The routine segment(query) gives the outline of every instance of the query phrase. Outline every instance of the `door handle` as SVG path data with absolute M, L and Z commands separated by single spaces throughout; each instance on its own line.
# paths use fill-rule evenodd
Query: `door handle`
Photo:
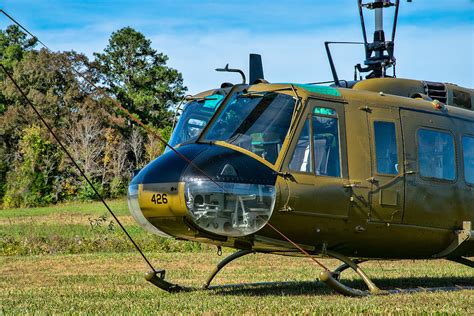
M 343 187 L 347 189 L 360 188 L 369 188 L 366 186 L 361 186 L 360 183 L 361 182 L 358 182 L 354 183 L 344 184 Z
M 365 180 L 372 184 L 378 183 L 380 181 L 378 180 L 374 177 L 369 177 L 371 178 L 368 178 Z
M 373 191 L 372 190 L 373 193 L 386 188 L 394 184 L 401 179 L 407 176 L 408 175 L 413 175 L 417 173 L 416 171 L 412 171 L 410 170 L 398 175 L 386 183 L 383 184 L 379 186 Z M 372 177 L 366 180 L 370 182 L 372 178 L 373 179 L 371 183 L 378 183 L 379 181 Z

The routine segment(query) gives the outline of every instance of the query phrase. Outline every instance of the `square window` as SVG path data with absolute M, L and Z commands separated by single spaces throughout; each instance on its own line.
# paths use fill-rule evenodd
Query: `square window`
M 391 122 L 374 122 L 375 144 L 376 152 L 376 156 L 377 172 L 383 174 L 387 174 L 394 175 L 398 174 L 398 156 L 395 124 Z
M 454 181 L 456 177 L 455 152 L 454 139 L 450 133 L 427 129 L 418 129 L 418 149 L 419 169 L 421 177 L 431 178 Z

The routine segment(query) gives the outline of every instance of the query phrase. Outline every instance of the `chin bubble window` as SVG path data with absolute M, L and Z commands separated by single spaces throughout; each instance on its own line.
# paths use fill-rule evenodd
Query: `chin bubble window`
M 249 235 L 258 231 L 268 222 L 272 213 L 274 207 L 276 191 L 274 185 L 265 185 L 241 183 L 215 182 L 196 179 L 186 183 L 185 188 L 185 195 L 186 205 L 190 215 L 195 223 L 201 228 L 209 232 L 227 236 L 242 236 Z

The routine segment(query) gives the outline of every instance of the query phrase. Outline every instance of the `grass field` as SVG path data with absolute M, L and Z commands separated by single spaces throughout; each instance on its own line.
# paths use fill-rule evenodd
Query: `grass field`
M 145 281 L 143 275 L 147 268 L 139 257 L 120 235 L 115 226 L 110 230 L 110 218 L 102 220 L 104 212 L 99 203 L 79 204 L 75 203 L 56 207 L 20 210 L 0 210 L 0 251 L 0 314 L 49 313 L 122 313 L 243 314 L 311 313 L 427 313 L 474 314 L 474 291 L 465 290 L 455 291 L 423 292 L 359 298 L 348 298 L 335 294 L 323 284 L 315 281 L 320 270 L 306 258 L 291 258 L 268 255 L 250 255 L 232 263 L 217 276 L 214 285 L 279 281 L 288 282 L 279 284 L 250 284 L 244 287 L 218 287 L 214 290 L 171 294 L 162 291 Z M 139 230 L 127 214 L 125 201 L 112 201 L 111 204 L 141 244 L 152 244 L 147 253 L 157 268 L 166 268 L 169 281 L 191 286 L 200 286 L 211 269 L 222 257 L 216 256 L 215 249 L 194 244 L 154 238 Z M 474 269 L 443 260 L 424 261 L 368 262 L 361 265 L 382 289 L 465 285 L 474 285 Z M 342 277 L 350 286 L 363 287 L 361 283 L 353 273 L 345 272 Z M 88 247 L 70 247 L 82 240 L 92 242 Z M 324 263 L 332 267 L 337 265 L 336 261 L 324 259 Z M 8 239 L 18 243 L 8 251 Z M 54 246 L 48 244 L 59 238 L 63 240 Z M 117 238 L 121 242 L 110 242 Z M 35 246 L 28 245 L 30 239 Z

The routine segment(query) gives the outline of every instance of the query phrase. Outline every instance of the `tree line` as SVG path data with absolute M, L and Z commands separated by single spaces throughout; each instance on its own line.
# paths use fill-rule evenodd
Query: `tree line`
M 164 148 L 157 138 L 148 134 L 128 120 L 112 104 L 114 99 L 143 122 L 167 138 L 171 132 L 172 107 L 181 100 L 186 90 L 181 73 L 167 65 L 168 57 L 152 48 L 151 41 L 129 26 L 113 32 L 104 50 L 93 54 L 93 59 L 75 51 L 55 52 L 38 48 L 37 40 L 28 36 L 14 24 L 0 31 L 0 62 L 6 68 L 63 142 L 81 168 L 103 195 L 111 198 L 123 195 L 133 171 L 160 154 Z M 0 78 L 0 202 L 3 208 L 39 206 L 69 200 L 86 200 L 95 198 L 93 192 L 25 101 L 12 82 L 1 72 Z M 105 90 L 110 97 L 106 97 L 83 79 L 78 73 Z

